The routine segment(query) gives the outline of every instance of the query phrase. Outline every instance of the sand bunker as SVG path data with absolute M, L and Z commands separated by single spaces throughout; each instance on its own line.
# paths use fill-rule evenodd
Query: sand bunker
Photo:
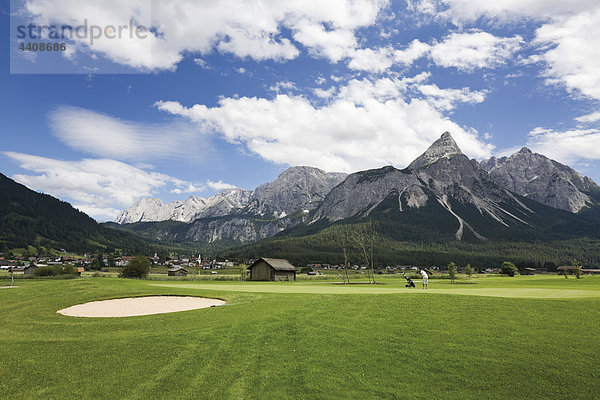
M 73 306 L 57 311 L 61 315 L 80 317 L 126 317 L 168 313 L 198 309 L 226 304 L 223 300 L 195 297 L 171 296 L 150 296 L 146 297 L 125 298 L 91 302 Z

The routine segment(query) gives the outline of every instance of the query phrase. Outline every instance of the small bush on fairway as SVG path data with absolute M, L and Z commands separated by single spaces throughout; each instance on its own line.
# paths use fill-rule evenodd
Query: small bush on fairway
M 450 262 L 447 266 L 448 274 L 453 284 L 456 277 L 456 266 L 454 262 Z
M 55 272 L 53 267 L 49 266 L 42 266 L 35 269 L 34 268 L 33 274 L 36 276 L 51 276 L 55 275 Z
M 130 261 L 128 265 L 124 267 L 119 276 L 123 278 L 133 278 L 142 279 L 147 277 L 149 272 L 150 266 L 150 261 L 146 257 L 142 256 L 138 256 Z
M 509 262 L 504 262 L 501 267 L 500 273 L 503 274 L 507 275 L 513 278 L 518 271 L 516 267 L 513 263 Z

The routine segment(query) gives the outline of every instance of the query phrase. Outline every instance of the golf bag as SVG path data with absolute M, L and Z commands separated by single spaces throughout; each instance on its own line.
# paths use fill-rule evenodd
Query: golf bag
M 415 285 L 411 278 L 407 277 L 404 273 L 403 275 L 406 280 L 407 282 L 408 283 L 404 286 L 407 287 L 415 287 Z

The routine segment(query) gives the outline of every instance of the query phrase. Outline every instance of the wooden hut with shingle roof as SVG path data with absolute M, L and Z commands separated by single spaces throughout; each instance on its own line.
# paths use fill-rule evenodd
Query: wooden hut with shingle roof
M 247 268 L 250 272 L 249 280 L 258 281 L 296 281 L 296 273 L 297 269 L 285 259 L 263 258 L 259 258 Z

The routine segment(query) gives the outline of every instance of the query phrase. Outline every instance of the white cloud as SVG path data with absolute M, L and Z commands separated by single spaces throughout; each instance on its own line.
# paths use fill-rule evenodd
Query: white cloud
M 379 73 L 384 72 L 392 66 L 394 61 L 392 57 L 392 50 L 388 48 L 372 49 L 366 48 L 368 49 L 360 49 L 353 52 L 352 57 L 347 66 L 352 69 Z
M 429 14 L 441 19 L 448 19 L 459 25 L 476 21 L 481 18 L 501 23 L 514 23 L 523 19 L 544 23 L 537 30 L 533 44 L 538 47 L 540 54 L 533 54 L 521 61 L 524 64 L 544 62 L 547 68 L 541 74 L 547 78 L 547 84 L 563 84 L 568 91 L 596 99 L 600 99 L 600 47 L 597 43 L 600 32 L 600 3 L 596 0 L 508 0 L 486 1 L 458 0 L 417 0 L 409 2 L 409 8 L 421 14 Z M 520 37 L 506 38 L 504 53 L 496 54 L 473 49 L 472 53 L 468 58 L 474 60 L 480 58 L 476 53 L 481 55 L 488 54 L 481 61 L 485 64 L 501 62 L 518 48 Z M 439 55 L 437 63 L 443 66 L 456 66 L 463 69 L 452 54 L 458 55 L 468 53 L 468 46 L 460 45 L 465 49 L 457 53 L 451 48 L 447 48 Z M 481 62 L 467 63 L 468 68 L 480 66 Z M 445 48 L 437 46 L 439 52 Z M 436 59 L 433 49 L 432 56 Z
M 179 194 L 192 193 L 196 193 L 204 191 L 206 188 L 204 185 L 194 184 L 190 182 L 180 187 L 177 187 L 173 189 L 171 189 L 171 193 Z
M 295 31 L 293 35 L 294 39 L 301 43 L 309 49 L 309 53 L 319 57 L 328 59 L 335 63 L 344 58 L 349 56 L 357 45 L 357 41 L 352 30 L 348 29 L 341 29 L 327 30 L 323 24 L 317 21 L 302 20 L 296 23 L 294 27 Z
M 195 64 L 199 66 L 203 69 L 208 70 L 212 69 L 212 66 L 205 60 L 201 58 L 194 58 L 193 60 Z
M 335 93 L 337 89 L 333 86 L 328 89 L 317 88 L 313 89 L 313 92 L 317 97 L 325 99 L 332 97 Z
M 94 205 L 90 204 L 83 204 L 75 203 L 71 205 L 75 208 L 100 222 L 105 221 L 114 221 L 115 217 L 123 210 L 110 207 L 98 207 Z
M 180 157 L 190 160 L 196 159 L 198 153 L 207 148 L 207 140 L 198 134 L 197 130 L 187 122 L 180 121 L 158 124 L 141 123 L 123 120 L 100 113 L 76 107 L 62 106 L 49 113 L 50 124 L 53 134 L 60 140 L 71 147 L 96 156 L 114 158 L 133 161 L 150 160 Z
M 484 102 L 487 92 L 485 91 L 472 91 L 468 88 L 456 89 L 442 89 L 434 84 L 417 85 L 417 89 L 426 96 L 432 105 L 440 110 L 447 111 L 454 109 L 459 104 L 474 104 Z
M 415 39 L 404 49 L 395 50 L 394 55 L 394 61 L 399 64 L 410 65 L 416 60 L 422 57 L 428 53 L 431 47 L 428 44 L 421 42 L 417 39 Z
M 22 169 L 33 172 L 35 174 L 15 174 L 12 178 L 32 189 L 71 201 L 80 209 L 98 218 L 114 217 L 118 208 L 127 207 L 140 198 L 156 194 L 159 190 L 163 190 L 172 187 L 184 191 L 190 188 L 191 183 L 160 173 L 146 171 L 118 161 L 107 159 L 85 159 L 78 161 L 66 161 L 15 152 L 4 152 L 3 154 L 17 162 Z
M 87 18 L 89 23 L 103 27 L 110 25 L 127 25 L 132 17 L 141 24 L 155 28 L 144 40 L 126 35 L 118 40 L 104 37 L 96 39 L 93 45 L 86 44 L 84 40 L 76 40 L 83 48 L 77 51 L 91 50 L 104 55 L 112 61 L 141 69 L 174 69 L 187 53 L 207 54 L 216 51 L 254 60 L 269 60 L 285 61 L 297 57 L 300 52 L 296 44 L 284 36 L 283 31 L 290 31 L 294 40 L 306 48 L 310 54 L 336 62 L 348 55 L 356 46 L 355 30 L 374 24 L 381 9 L 387 5 L 387 0 L 332 0 L 325 3 L 317 3 L 311 0 L 292 1 L 268 0 L 257 2 L 249 0 L 227 0 L 199 2 L 195 0 L 127 0 L 108 0 L 101 2 L 89 0 L 28 0 L 26 9 L 36 17 L 36 21 L 41 24 L 53 23 L 79 25 Z
M 598 121 L 600 121 L 600 112 L 594 112 L 589 114 L 588 114 L 580 116 L 581 117 L 576 117 L 575 120 L 582 123 L 590 123 Z
M 455 23 L 472 22 L 481 17 L 502 21 L 508 21 L 524 17 L 539 19 L 547 19 L 557 15 L 572 14 L 592 9 L 598 6 L 597 0 L 508 0 L 483 1 L 462 0 L 411 0 L 408 5 L 414 10 L 420 13 L 434 15 L 444 18 L 452 19 Z
M 231 142 L 243 145 L 266 160 L 285 165 L 312 165 L 330 171 L 355 171 L 389 164 L 404 167 L 417 156 L 445 131 L 450 131 L 466 154 L 479 158 L 488 157 L 493 147 L 482 142 L 472 129 L 462 127 L 449 119 L 437 108 L 425 99 L 410 98 L 407 92 L 416 90 L 416 86 L 428 79 L 429 74 L 424 73 L 412 78 L 398 79 L 385 78 L 377 80 L 352 80 L 340 89 L 337 95 L 322 107 L 314 106 L 306 97 L 281 94 L 272 99 L 252 97 L 222 98 L 216 108 L 200 104 L 187 108 L 174 101 L 157 102 L 157 107 L 172 114 L 183 116 L 197 123 L 201 130 L 218 133 Z M 441 96 L 454 96 L 456 102 L 467 99 L 471 103 L 477 95 L 459 90 L 459 95 L 439 89 Z
M 378 73 L 386 71 L 393 65 L 409 66 L 417 60 L 428 55 L 438 66 L 446 68 L 454 67 L 465 72 L 471 72 L 476 69 L 487 68 L 494 68 L 507 62 L 521 47 L 523 40 L 520 36 L 508 37 L 498 37 L 486 32 L 475 30 L 466 32 L 456 32 L 447 36 L 440 41 L 435 41 L 431 44 L 424 43 L 416 39 L 403 49 L 393 49 L 389 47 L 374 49 L 369 48 L 356 50 L 349 53 L 350 60 L 347 66 L 352 69 Z
M 212 189 L 218 191 L 219 191 L 227 189 L 233 189 L 237 188 L 237 186 L 227 183 L 226 183 L 221 180 L 220 180 L 216 182 L 209 180 L 207 180 L 207 186 Z
M 563 131 L 557 131 L 539 127 L 532 130 L 529 134 L 528 147 L 537 152 L 545 155 L 560 162 L 568 164 L 584 159 L 591 160 L 600 160 L 600 131 L 592 129 L 575 129 Z
M 486 32 L 473 30 L 465 33 L 453 33 L 448 36 L 441 42 L 434 44 L 430 50 L 430 56 L 437 65 L 444 67 L 455 67 L 460 70 L 470 72 L 475 69 L 486 68 L 493 68 L 504 63 L 516 52 L 520 49 L 523 40 L 520 36 L 508 37 L 498 37 Z
M 294 83 L 290 81 L 279 81 L 269 87 L 269 91 L 272 91 L 277 93 L 286 92 L 290 92 L 295 91 L 298 89 Z
M 600 6 L 593 11 L 581 13 L 577 15 L 565 18 L 557 18 L 553 22 L 540 27 L 536 32 L 535 43 L 542 46 L 545 51 L 540 55 L 540 59 L 545 62 L 547 67 L 544 73 L 550 84 L 557 83 L 564 84 L 569 91 L 576 92 L 595 99 L 600 99 L 600 47 L 597 42 L 600 35 Z

